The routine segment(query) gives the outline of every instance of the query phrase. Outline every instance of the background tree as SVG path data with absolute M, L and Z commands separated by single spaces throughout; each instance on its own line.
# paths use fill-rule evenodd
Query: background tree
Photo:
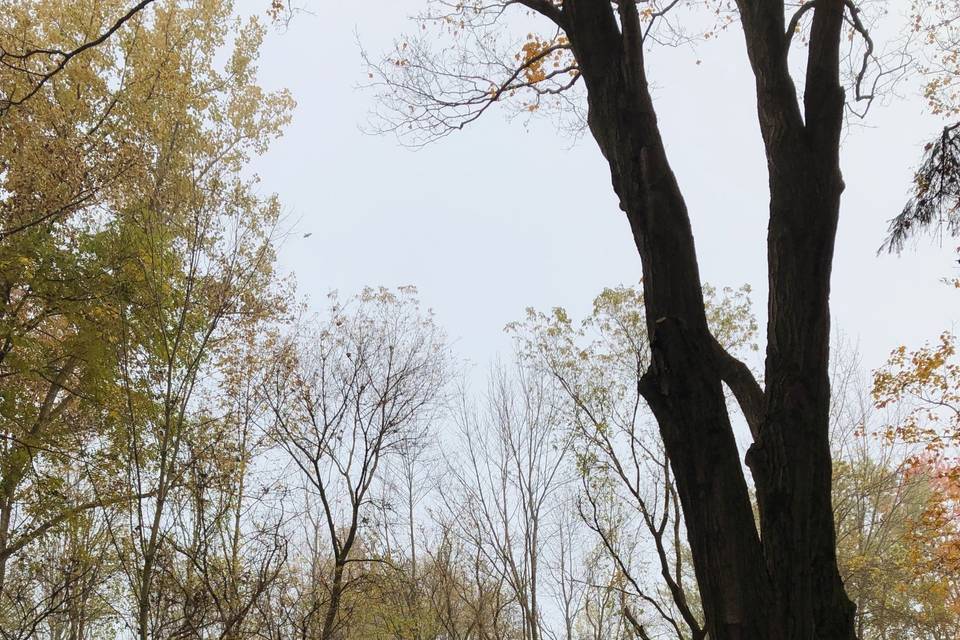
M 878 409 L 875 405 L 867 375 L 855 350 L 840 340 L 834 359 L 832 379 L 833 403 L 831 414 L 834 457 L 834 510 L 838 535 L 838 550 L 841 572 L 847 589 L 857 606 L 856 623 L 857 638 L 946 638 L 956 633 L 957 612 L 951 610 L 947 580 L 923 560 L 941 536 L 950 532 L 949 528 L 926 517 L 927 510 L 939 502 L 929 471 L 913 465 L 916 447 L 893 442 L 884 436 L 885 424 L 899 424 L 911 410 L 908 404 L 896 401 Z
M 596 534 L 623 584 L 618 598 L 624 618 L 641 638 L 664 634 L 680 639 L 704 637 L 705 632 L 688 555 L 679 498 L 666 455 L 639 391 L 639 383 L 649 364 L 650 353 L 644 317 L 643 293 L 639 287 L 619 287 L 604 290 L 594 301 L 592 313 L 578 324 L 560 307 L 548 314 L 529 310 L 525 322 L 510 325 L 521 344 L 525 360 L 547 372 L 571 407 L 563 416 L 574 436 L 578 470 L 582 481 L 579 510 L 588 527 Z M 709 321 L 720 342 L 733 353 L 751 351 L 757 327 L 751 311 L 748 287 L 718 291 L 705 285 Z
M 271 243 L 278 212 L 275 200 L 254 195 L 250 178 L 240 176 L 251 154 L 262 152 L 286 122 L 291 102 L 285 94 L 267 95 L 256 84 L 254 63 L 264 30 L 254 21 L 244 25 L 233 21 L 231 3 L 157 2 L 120 31 L 59 69 L 33 93 L 1 116 L 3 156 L 2 329 L 2 448 L 0 459 L 0 616 L 21 610 L 47 588 L 31 579 L 5 588 L 6 569 L 83 522 L 110 546 L 107 561 L 102 546 L 92 548 L 94 596 L 67 584 L 51 593 L 78 595 L 62 605 L 74 616 L 85 602 L 111 602 L 114 622 L 121 618 L 144 635 L 154 631 L 146 621 L 159 557 L 172 562 L 167 506 L 181 499 L 192 436 L 214 422 L 198 405 L 197 380 L 216 375 L 215 353 L 230 349 L 240 327 L 256 325 L 283 309 L 273 284 Z M 17 40 L 4 48 L 5 55 L 43 41 L 64 49 L 71 38 L 83 38 L 110 21 L 120 3 L 31 2 L 4 12 L 4 37 Z M 9 87 L 23 81 L 23 68 L 7 65 L 0 74 Z M 233 46 L 224 71 L 213 60 L 229 39 Z M 132 594 L 139 612 L 130 616 L 120 602 Z M 97 617 L 92 614 L 68 628 L 92 629 Z M 59 619 L 46 615 L 47 633 L 64 628 Z M 113 579 L 125 574 L 129 581 L 120 587 Z M 6 628 L 30 629 L 15 621 Z
M 924 498 L 921 512 L 913 516 L 915 523 L 911 532 L 912 550 L 910 561 L 919 575 L 931 582 L 931 587 L 940 604 L 938 614 L 931 614 L 932 620 L 942 622 L 937 632 L 943 635 L 956 632 L 960 610 L 960 588 L 955 577 L 960 569 L 960 513 L 958 499 L 960 495 L 960 381 L 960 363 L 956 357 L 955 336 L 945 331 L 936 344 L 928 344 L 911 351 L 902 345 L 893 351 L 885 365 L 874 372 L 872 396 L 877 408 L 904 407 L 904 413 L 889 420 L 875 430 L 889 443 L 910 446 L 914 449 L 905 462 L 908 475 L 922 486 Z
M 304 476 L 319 505 L 319 529 L 323 531 L 331 566 L 320 625 L 310 632 L 328 640 L 344 621 L 337 617 L 349 583 L 348 564 L 361 560 L 354 555 L 360 535 L 374 516 L 371 502 L 387 461 L 414 446 L 422 433 L 421 426 L 439 401 L 447 373 L 444 338 L 429 314 L 421 311 L 410 287 L 393 292 L 383 288 L 366 290 L 341 306 L 333 296 L 330 316 L 287 348 L 284 367 L 277 369 L 271 382 L 270 399 L 276 423 L 277 441 Z
M 492 579 L 506 585 L 519 616 L 521 637 L 525 640 L 541 640 L 550 636 L 547 611 L 551 593 L 559 593 L 563 584 L 551 584 L 549 549 L 563 539 L 561 511 L 571 505 L 563 500 L 563 487 L 572 481 L 570 464 L 571 438 L 562 428 L 561 409 L 556 392 L 545 375 L 518 365 L 514 369 L 500 368 L 492 371 L 485 399 L 476 408 L 466 400 L 459 412 L 457 450 L 463 454 L 449 456 L 447 474 L 453 486 L 442 495 L 448 520 L 455 525 L 454 531 L 493 574 Z

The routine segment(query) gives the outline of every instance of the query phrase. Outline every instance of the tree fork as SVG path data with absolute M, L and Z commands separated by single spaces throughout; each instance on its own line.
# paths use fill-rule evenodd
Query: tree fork
M 630 223 L 643 266 L 645 301 L 653 361 L 640 387 L 656 418 L 677 480 L 710 638 L 852 639 L 852 611 L 837 570 L 830 492 L 831 462 L 828 443 L 829 277 L 842 182 L 837 161 L 843 98 L 837 77 L 839 32 L 843 11 L 842 0 L 815 11 L 803 122 L 786 62 L 782 3 L 740 7 L 756 77 L 760 118 L 771 174 L 771 216 L 769 242 L 770 313 L 765 395 L 744 367 L 718 349 L 706 323 L 695 248 L 685 203 L 665 154 L 645 76 L 640 25 L 634 2 L 619 3 L 619 26 L 608 3 L 570 0 L 564 4 L 564 22 L 588 91 L 590 129 L 610 166 L 614 187 Z M 749 457 L 757 483 L 763 544 L 757 533 L 721 383 L 735 389 L 756 438 Z

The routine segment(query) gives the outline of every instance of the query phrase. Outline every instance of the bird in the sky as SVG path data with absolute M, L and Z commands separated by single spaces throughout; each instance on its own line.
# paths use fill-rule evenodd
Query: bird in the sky
M 303 234 L 303 238 L 308 238 L 314 234 L 312 232 L 308 232 L 308 233 Z

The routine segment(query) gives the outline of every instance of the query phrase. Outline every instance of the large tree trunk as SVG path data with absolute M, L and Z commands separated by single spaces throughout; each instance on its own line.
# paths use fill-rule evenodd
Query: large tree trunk
M 619 22 L 605 0 L 567 0 L 564 4 L 565 27 L 587 87 L 590 129 L 610 166 L 614 188 L 627 215 L 643 265 L 645 304 L 653 359 L 640 387 L 657 420 L 678 486 L 710 640 L 853 639 L 852 610 L 837 572 L 830 491 L 831 463 L 828 441 L 829 278 L 842 182 L 837 161 L 843 96 L 835 79 L 837 61 L 829 52 L 837 50 L 843 6 L 840 0 L 830 10 L 817 8 L 811 42 L 811 65 L 834 68 L 834 75 L 807 82 L 807 124 L 801 121 L 794 88 L 786 71 L 781 2 L 779 22 L 743 16 L 747 38 L 772 37 L 769 46 L 751 49 L 751 61 L 765 55 L 773 59 L 755 63 L 761 119 L 770 167 L 771 213 L 769 236 L 770 295 L 765 393 L 743 365 L 719 349 L 707 326 L 694 243 L 684 199 L 666 158 L 644 72 L 640 22 L 634 2 L 620 2 Z M 757 488 L 762 538 L 757 531 L 723 392 L 724 381 L 734 390 L 756 438 L 748 457 Z
M 795 179 L 795 193 L 778 193 L 772 202 L 768 252 L 770 289 L 766 375 L 766 408 L 764 421 L 746 458 L 755 478 L 765 559 L 781 617 L 788 622 L 785 638 L 853 638 L 853 609 L 845 595 L 836 564 L 834 524 L 831 500 L 832 464 L 829 443 L 829 318 L 828 299 L 830 267 L 842 183 L 837 169 L 832 177 L 818 167 L 816 172 L 826 174 L 809 179 Z M 797 163 L 797 175 L 808 178 L 810 172 Z
M 845 96 L 839 80 L 839 45 L 845 8 L 843 0 L 820 0 L 812 18 L 802 116 L 787 66 L 782 7 L 741 2 L 747 46 L 757 83 L 758 113 L 768 159 L 771 198 L 768 237 L 768 275 L 769 288 L 764 417 L 747 458 L 756 482 L 765 560 L 787 638 L 854 638 L 854 607 L 845 594 L 836 564 L 835 536 L 831 497 L 832 465 L 829 444 L 829 301 L 831 269 L 843 182 L 839 166 L 839 148 Z

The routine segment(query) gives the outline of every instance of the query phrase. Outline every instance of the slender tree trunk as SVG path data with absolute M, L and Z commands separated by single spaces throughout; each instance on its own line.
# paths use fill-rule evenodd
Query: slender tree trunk
M 414 507 L 414 491 L 412 471 L 409 471 L 406 480 L 407 485 L 408 511 L 407 515 L 408 521 L 408 532 L 410 545 L 411 565 L 411 576 L 412 584 L 416 587 L 417 575 L 417 554 L 415 532 Z
M 67 380 L 78 367 L 78 359 L 70 355 L 49 386 L 40 407 L 37 418 L 22 441 L 11 443 L 9 450 L 0 462 L 0 593 L 4 592 L 8 555 L 4 552 L 10 543 L 11 520 L 16 501 L 16 492 L 26 474 L 34 453 L 32 448 L 43 435 L 49 424 L 63 413 L 73 400 L 74 396 L 68 395 L 57 402 Z
M 3 491 L 0 494 L 0 552 L 5 551 L 9 543 L 9 536 L 13 505 L 13 496 L 12 491 L 8 491 L 5 486 Z M 0 594 L 2 594 L 5 586 L 7 562 L 8 557 L 5 553 L 0 555 Z
M 321 632 L 320 640 L 331 640 L 335 628 L 336 618 L 339 608 L 344 588 L 343 581 L 343 577 L 345 566 L 345 562 L 338 558 L 335 562 L 335 564 L 330 591 L 330 599 L 327 605 Z

